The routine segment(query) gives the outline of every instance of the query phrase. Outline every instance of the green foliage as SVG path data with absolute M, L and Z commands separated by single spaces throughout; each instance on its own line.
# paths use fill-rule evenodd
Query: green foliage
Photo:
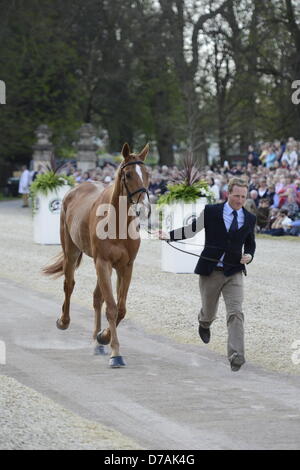
M 62 186 L 67 185 L 73 187 L 75 184 L 75 179 L 71 176 L 67 176 L 63 174 L 58 174 L 52 170 L 45 173 L 38 175 L 31 185 L 30 188 L 30 197 L 32 201 L 33 213 L 35 210 L 36 198 L 39 193 L 46 195 L 50 192 Z
M 91 122 L 97 127 L 104 127 L 109 133 L 109 152 L 118 152 L 125 141 L 138 148 L 137 139 L 156 141 L 160 156 L 160 164 L 173 162 L 173 145 L 182 143 L 205 156 L 209 142 L 218 141 L 224 161 L 228 151 L 238 142 L 243 154 L 250 141 L 269 140 L 293 136 L 300 140 L 300 109 L 291 102 L 291 82 L 300 77 L 300 20 L 297 2 L 272 0 L 268 2 L 240 0 L 188 2 L 171 0 L 167 1 L 97 0 L 32 0 L 20 1 L 2 0 L 0 20 L 0 79 L 6 82 L 7 104 L 0 107 L 0 160 L 11 168 L 14 163 L 28 163 L 32 154 L 32 146 L 36 140 L 34 132 L 39 125 L 47 123 L 53 132 L 53 143 L 60 158 L 73 157 L 72 143 L 78 138 L 75 132 L 82 122 Z M 218 10 L 212 3 L 225 5 L 221 13 L 208 19 L 205 11 Z
M 64 28 L 63 24 L 67 17 L 67 11 L 61 16 L 56 11 L 59 6 L 58 0 L 39 2 L 32 0 L 14 3 L 4 0 L 1 4 L 0 31 L 0 61 L 1 79 L 6 82 L 7 104 L 0 109 L 0 158 L 13 163 L 28 163 L 32 154 L 32 146 L 36 140 L 34 132 L 39 125 L 47 123 L 54 133 L 53 142 L 56 146 L 58 153 L 62 144 L 67 140 L 69 145 L 74 138 L 72 133 L 79 127 L 82 120 L 79 111 L 82 94 L 79 90 L 79 82 L 75 68 L 78 61 L 78 55 L 69 37 L 68 29 Z
M 199 197 L 206 197 L 209 203 L 214 202 L 214 197 L 213 193 L 209 189 L 207 181 L 199 181 L 190 185 L 183 183 L 172 185 L 171 184 L 167 186 L 168 192 L 160 196 L 157 202 L 158 206 L 160 207 L 167 204 L 171 204 L 175 202 L 180 202 L 191 203 L 196 202 Z

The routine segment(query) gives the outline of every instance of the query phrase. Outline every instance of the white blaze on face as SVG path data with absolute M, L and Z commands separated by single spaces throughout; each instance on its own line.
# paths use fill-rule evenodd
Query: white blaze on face
M 145 214 L 144 212 L 144 217 L 147 217 L 150 212 L 150 205 L 148 197 L 146 193 L 141 193 L 141 194 L 137 208 L 140 212 L 142 210 L 144 211 L 146 210 Z M 145 183 L 144 183 L 142 171 L 140 165 L 136 164 L 135 166 L 135 170 L 137 173 L 142 183 L 141 187 L 145 187 Z
M 136 164 L 135 166 L 135 170 L 139 177 L 142 183 L 141 187 L 144 187 L 144 184 L 142 171 L 140 167 L 140 165 Z M 146 193 L 142 193 L 140 198 L 140 202 L 144 202 L 146 201 L 145 199 Z
M 142 182 L 143 186 L 144 185 L 142 171 L 140 167 L 140 165 L 135 165 L 135 169 Z

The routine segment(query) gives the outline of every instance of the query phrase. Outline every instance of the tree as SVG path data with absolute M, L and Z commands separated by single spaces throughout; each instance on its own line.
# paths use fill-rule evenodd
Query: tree
M 17 1 L 13 2 L 1 1 L 5 14 L 1 19 L 1 29 L 0 62 L 1 78 L 5 81 L 7 88 L 7 105 L 1 106 L 0 127 L 1 131 L 0 146 L 0 152 L 1 158 L 13 162 L 28 162 L 31 156 L 35 129 L 42 123 L 47 123 L 54 131 L 58 130 L 61 137 L 71 134 L 81 120 L 78 114 L 79 84 L 76 75 L 76 51 L 68 43 L 59 12 L 60 1 L 48 1 L 40 2 L 33 0 L 27 2 Z

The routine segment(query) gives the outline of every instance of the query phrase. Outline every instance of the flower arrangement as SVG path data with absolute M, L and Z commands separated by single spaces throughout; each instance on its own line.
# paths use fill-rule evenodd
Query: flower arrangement
M 208 183 L 204 180 L 200 180 L 201 176 L 199 169 L 195 163 L 191 154 L 190 154 L 184 159 L 183 168 L 180 173 L 182 181 L 181 183 L 171 184 L 167 185 L 168 192 L 160 196 L 157 201 L 158 207 L 176 202 L 194 203 L 199 197 L 206 197 L 209 203 L 214 203 L 214 194 L 210 191 Z
M 47 170 L 45 173 L 39 174 L 33 182 L 30 187 L 30 196 L 32 203 L 32 209 L 34 214 L 36 210 L 36 201 L 38 193 L 45 195 L 61 186 L 68 185 L 72 187 L 75 185 L 75 180 L 73 176 L 68 176 L 59 172 L 59 170 L 62 170 L 65 164 L 56 167 L 54 156 L 51 156 L 50 164 L 46 165 Z

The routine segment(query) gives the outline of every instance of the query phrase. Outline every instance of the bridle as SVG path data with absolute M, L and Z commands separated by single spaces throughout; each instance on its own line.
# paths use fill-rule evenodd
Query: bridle
M 142 194 L 142 193 L 146 193 L 149 201 L 149 195 L 148 190 L 144 187 L 142 187 L 131 193 L 126 183 L 126 179 L 125 175 L 123 171 L 124 168 L 130 165 L 134 165 L 138 164 L 140 165 L 144 165 L 144 162 L 141 160 L 135 160 L 137 161 L 132 161 L 122 164 L 120 168 L 122 182 L 126 188 L 127 196 L 131 205 L 135 204 L 137 205 Z M 133 195 L 140 193 L 137 202 L 134 202 L 132 199 Z M 139 215 L 138 211 L 136 211 L 137 215 Z M 150 213 L 149 212 L 148 219 L 150 215 Z

